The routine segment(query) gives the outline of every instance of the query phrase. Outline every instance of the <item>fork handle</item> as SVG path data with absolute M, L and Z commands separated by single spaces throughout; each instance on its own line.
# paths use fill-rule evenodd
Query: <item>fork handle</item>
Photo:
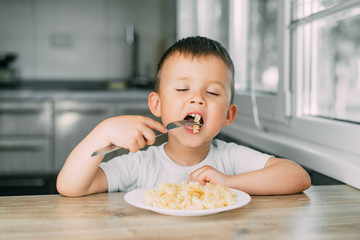
M 119 147 L 113 144 L 111 144 L 111 145 L 103 147 L 104 148 L 99 149 L 93 153 L 92 153 L 91 157 L 96 157 L 104 155 L 108 153 L 110 153 L 116 150 L 121 149 L 121 147 Z

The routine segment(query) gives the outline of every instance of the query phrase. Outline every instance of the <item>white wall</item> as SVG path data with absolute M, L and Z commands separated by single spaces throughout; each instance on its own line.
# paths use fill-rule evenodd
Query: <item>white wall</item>
M 22 79 L 42 80 L 63 79 L 91 80 L 118 79 L 130 77 L 132 73 L 131 46 L 126 41 L 125 29 L 127 24 L 133 24 L 139 37 L 139 74 L 154 77 L 158 59 L 163 49 L 162 44 L 166 42 L 171 42 L 175 40 L 175 29 L 172 34 L 167 34 L 173 30 L 163 30 L 163 21 L 168 22 L 167 27 L 175 27 L 175 17 L 163 13 L 172 10 L 175 6 L 175 1 L 162 0 L 32 0 L 0 0 L 0 52 L 14 52 L 18 54 L 19 58 L 16 66 Z

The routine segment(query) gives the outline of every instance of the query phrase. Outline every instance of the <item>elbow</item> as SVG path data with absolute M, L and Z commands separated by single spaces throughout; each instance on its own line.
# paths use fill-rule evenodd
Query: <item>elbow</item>
M 71 190 L 66 187 L 66 186 L 61 180 L 57 179 L 56 186 L 57 192 L 62 195 L 68 197 L 72 197 Z
M 311 187 L 311 179 L 307 171 L 295 162 L 292 162 L 293 166 L 295 166 L 295 168 L 293 168 L 294 172 L 293 173 L 294 193 L 299 193 L 304 191 Z
M 309 175 L 309 174 L 306 173 L 306 180 L 304 182 L 303 188 L 304 187 L 303 191 L 309 188 L 310 188 L 311 184 L 311 179 Z
M 87 194 L 83 194 L 77 191 L 71 190 L 73 189 L 66 188 L 62 186 L 57 185 L 57 189 L 58 193 L 66 197 L 79 197 L 84 196 Z
M 298 178 L 299 180 L 297 185 L 298 189 L 298 192 L 302 192 L 308 189 L 311 185 L 311 179 L 308 173 L 304 170 L 303 171 L 302 175 Z
M 64 196 L 69 197 L 78 197 L 86 195 L 87 194 L 84 194 L 80 191 L 76 190 L 69 182 L 65 181 L 58 177 L 57 181 L 56 182 L 56 188 L 58 193 Z

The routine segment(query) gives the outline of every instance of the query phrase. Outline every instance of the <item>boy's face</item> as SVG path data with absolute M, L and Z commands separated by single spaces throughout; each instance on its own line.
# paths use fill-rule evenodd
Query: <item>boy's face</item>
M 181 141 L 181 144 L 196 147 L 206 142 L 209 143 L 220 131 L 222 127 L 231 124 L 235 117 L 236 113 L 236 106 L 230 103 L 231 93 L 232 75 L 230 70 L 220 58 L 213 56 L 204 56 L 192 58 L 191 56 L 186 56 L 175 53 L 166 60 L 160 72 L 161 83 L 160 84 L 159 93 L 151 93 L 149 99 L 149 106 L 154 115 L 161 117 L 162 121 L 165 126 L 172 121 L 187 119 L 200 114 L 203 125 L 196 134 L 192 129 L 184 127 L 169 132 L 169 142 L 171 138 Z

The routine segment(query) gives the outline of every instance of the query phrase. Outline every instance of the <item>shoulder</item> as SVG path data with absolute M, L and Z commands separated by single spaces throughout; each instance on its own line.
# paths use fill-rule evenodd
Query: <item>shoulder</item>
M 215 151 L 220 153 L 223 156 L 227 156 L 233 159 L 259 159 L 257 158 L 264 159 L 268 159 L 272 156 L 249 147 L 237 144 L 238 143 L 229 142 L 221 141 L 223 140 L 214 139 L 212 143 L 213 147 Z
M 272 156 L 269 155 L 245 146 L 230 142 L 229 143 L 219 140 L 213 140 L 214 151 L 218 153 L 219 159 L 230 169 L 229 173 L 233 174 L 237 174 L 247 172 L 264 168 L 266 163 Z
M 215 138 L 212 142 L 212 144 L 215 149 L 222 150 L 226 151 L 231 150 L 245 149 L 246 147 L 243 146 L 235 143 L 233 142 L 226 142 L 222 140 L 216 139 Z

